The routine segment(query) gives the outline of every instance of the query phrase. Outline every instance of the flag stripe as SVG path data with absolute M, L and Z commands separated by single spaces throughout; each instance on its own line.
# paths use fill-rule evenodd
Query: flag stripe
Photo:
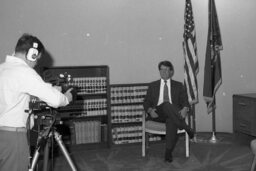
M 191 84 L 196 80 L 194 79 L 195 77 L 193 74 L 192 76 L 193 72 L 192 73 L 190 68 L 189 70 L 188 64 L 187 66 L 185 62 L 185 67 L 184 65 L 185 71 L 186 71 L 184 75 L 185 77 L 185 85 L 188 93 L 186 94 L 188 94 L 188 98 L 190 102 L 196 102 L 197 93 L 196 95 L 196 92 L 198 92 L 193 89 L 197 88 Z M 189 73 L 189 75 L 186 74 Z

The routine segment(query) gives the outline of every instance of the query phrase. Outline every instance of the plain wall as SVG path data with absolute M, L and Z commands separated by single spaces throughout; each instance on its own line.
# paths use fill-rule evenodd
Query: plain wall
M 53 66 L 109 65 L 110 69 L 110 84 L 127 83 L 141 83 L 153 81 L 159 78 L 157 67 L 158 62 L 166 59 L 172 61 L 175 67 L 174 79 L 183 82 L 183 68 L 184 60 L 182 48 L 184 17 L 185 0 L 74 0 L 70 1 L 64 0 L 0 0 L 0 62 L 4 61 L 5 56 L 12 53 L 17 40 L 24 32 L 33 34 L 40 38 L 52 59 Z M 226 132 L 232 132 L 233 128 L 232 122 L 232 94 L 256 92 L 255 65 L 256 61 L 255 54 L 256 37 L 254 33 L 256 29 L 255 16 L 256 0 L 215 0 L 218 14 L 224 49 L 221 54 L 223 82 L 217 93 L 216 125 L 217 131 Z M 203 87 L 204 65 L 208 24 L 208 0 L 192 0 L 193 9 L 197 35 L 198 54 L 200 69 L 198 77 L 200 103 L 196 105 L 196 125 L 197 131 L 212 131 L 211 116 L 206 113 L 206 106 L 202 96 Z

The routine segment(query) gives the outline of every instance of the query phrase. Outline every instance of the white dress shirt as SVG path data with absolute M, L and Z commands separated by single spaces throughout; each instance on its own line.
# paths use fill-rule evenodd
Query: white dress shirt
M 163 79 L 161 79 L 160 83 L 160 87 L 159 98 L 157 106 L 158 106 L 163 103 L 163 96 L 164 98 L 163 94 L 164 88 L 165 83 Z M 168 88 L 168 93 L 169 99 L 170 101 L 168 102 L 172 103 L 171 94 L 171 90 L 170 92 L 171 88 L 171 83 L 169 78 L 167 81 L 166 79 L 167 83 L 166 81 Z
M 26 62 L 19 58 L 12 56 L 7 56 L 5 62 L 0 65 L 0 126 L 19 127 L 26 127 L 26 125 L 28 114 L 24 111 L 29 109 L 30 94 L 37 97 L 48 104 L 50 106 L 55 108 L 69 104 L 67 97 L 56 89 L 50 84 L 43 81 L 41 77 L 37 74 L 35 70 L 26 64 Z

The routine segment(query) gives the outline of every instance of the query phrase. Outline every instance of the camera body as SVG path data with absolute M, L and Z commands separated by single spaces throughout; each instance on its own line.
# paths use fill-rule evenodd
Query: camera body
M 64 93 L 71 88 L 72 88 L 72 91 L 71 91 L 73 99 L 71 103 L 75 101 L 77 95 L 76 90 L 76 88 L 71 86 L 71 79 L 72 81 L 71 75 L 65 72 L 66 73 L 60 74 L 55 78 L 47 80 L 45 81 L 50 83 L 54 86 L 58 86 L 61 87 L 61 92 Z M 39 112 L 39 113 L 51 109 L 51 107 L 47 105 L 48 104 L 43 101 L 42 101 L 38 98 L 32 95 L 29 104 L 29 109 L 33 111 L 35 114 Z

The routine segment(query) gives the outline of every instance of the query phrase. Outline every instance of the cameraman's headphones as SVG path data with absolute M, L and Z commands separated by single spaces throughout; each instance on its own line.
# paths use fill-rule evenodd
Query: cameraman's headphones
M 30 48 L 27 53 L 27 56 L 26 56 L 28 60 L 33 62 L 37 60 L 37 58 L 38 52 L 39 54 L 37 47 L 38 49 L 38 43 L 34 42 L 33 45 L 34 46 Z

